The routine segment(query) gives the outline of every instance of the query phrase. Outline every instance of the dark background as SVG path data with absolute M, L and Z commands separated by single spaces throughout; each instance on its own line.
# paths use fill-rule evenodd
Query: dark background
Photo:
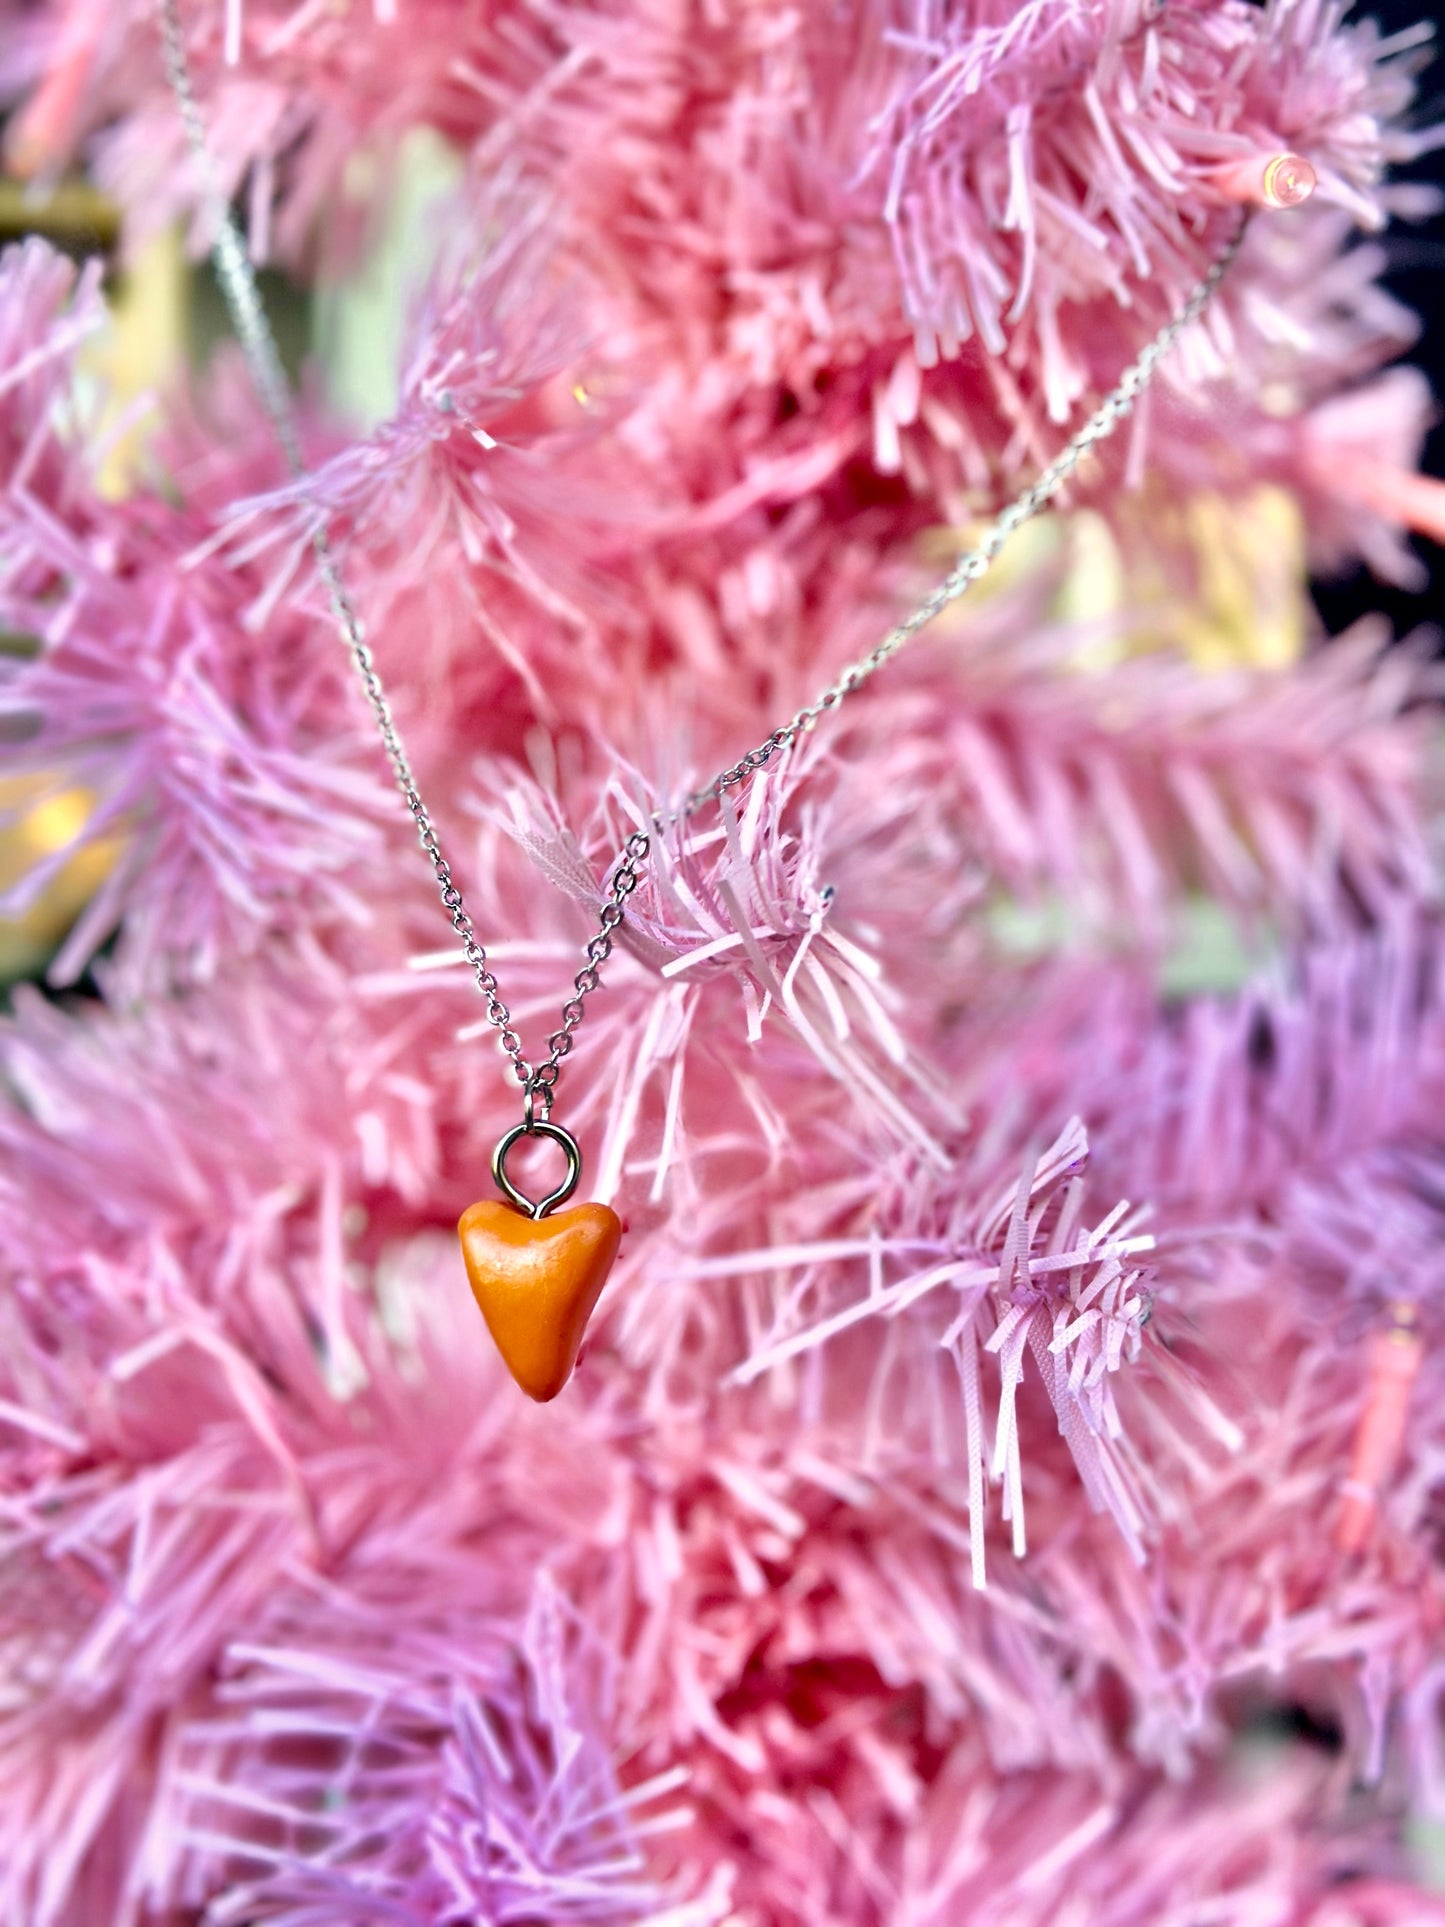
M 1425 369 L 1437 399 L 1437 413 L 1445 411 L 1445 214 L 1437 213 L 1429 222 L 1393 226 L 1382 239 L 1390 265 L 1385 285 L 1420 317 L 1423 334 L 1409 358 Z M 1383 610 L 1400 636 L 1424 624 L 1442 629 L 1436 645 L 1445 649 L 1445 548 L 1418 538 L 1412 545 L 1430 572 L 1428 586 L 1417 594 L 1395 589 L 1361 573 L 1342 581 L 1316 582 L 1315 596 L 1327 630 L 1334 634 L 1370 610 Z M 1375 18 L 1386 35 L 1401 31 L 1432 15 L 1430 0 L 1375 0 L 1356 9 L 1360 15 Z M 1445 117 L 1445 62 L 1438 46 L 1433 60 L 1421 77 L 1413 121 L 1422 128 Z M 1436 150 L 1397 172 L 1399 178 L 1445 185 L 1445 150 Z M 1432 476 L 1445 476 L 1445 423 L 1438 423 L 1430 438 L 1422 466 Z

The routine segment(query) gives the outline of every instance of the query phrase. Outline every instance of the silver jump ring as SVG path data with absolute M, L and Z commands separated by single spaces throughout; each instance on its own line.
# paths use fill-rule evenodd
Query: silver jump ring
M 535 1220 L 540 1220 L 572 1195 L 580 1178 L 582 1163 L 580 1149 L 575 1139 L 562 1127 L 545 1120 L 532 1120 L 512 1127 L 500 1140 L 493 1154 L 492 1171 L 496 1183 L 513 1205 Z M 525 1136 L 545 1137 L 557 1143 L 563 1150 L 567 1160 L 567 1172 L 561 1184 L 535 1204 L 508 1178 L 505 1166 L 507 1157 L 514 1145 Z

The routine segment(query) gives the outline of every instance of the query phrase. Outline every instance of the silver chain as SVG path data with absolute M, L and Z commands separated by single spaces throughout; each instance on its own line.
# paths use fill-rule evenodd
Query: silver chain
M 529 1062 L 421 795 L 359 619 L 341 577 L 324 523 L 311 536 L 317 568 L 343 641 L 356 668 L 393 773 L 434 874 L 447 915 L 524 1093 L 529 1127 L 538 1104 L 547 1120 L 562 1061 L 571 1052 L 588 996 L 596 989 L 652 843 L 649 831 L 634 831 L 616 861 L 593 935 L 542 1062 Z M 862 685 L 922 629 L 986 573 L 1010 536 L 1054 498 L 1090 448 L 1110 436 L 1122 422 L 1181 333 L 1198 318 L 1239 250 L 1247 221 L 1243 222 L 1176 315 L 1153 337 L 1108 396 L 1042 473 L 999 515 L 977 546 L 961 557 L 946 577 L 864 657 L 844 668 L 833 683 L 741 758 L 671 811 L 658 811 L 650 818 L 654 835 L 740 787 Z M 287 382 L 248 254 L 224 194 L 198 106 L 176 0 L 157 0 L 165 69 L 199 173 L 218 279 L 254 381 L 294 476 L 306 474 Z
M 1180 334 L 1199 317 L 1239 250 L 1247 221 L 1243 222 L 1176 315 L 1152 339 L 1091 416 L 1033 483 L 999 514 L 977 546 L 962 556 L 945 578 L 863 658 L 845 667 L 831 685 L 707 786 L 691 794 L 677 813 L 653 821 L 668 822 L 687 816 L 746 781 L 779 750 L 786 747 L 862 685 L 921 630 L 987 572 L 1010 536 L 1053 500 L 1089 448 L 1108 438 L 1127 415 Z

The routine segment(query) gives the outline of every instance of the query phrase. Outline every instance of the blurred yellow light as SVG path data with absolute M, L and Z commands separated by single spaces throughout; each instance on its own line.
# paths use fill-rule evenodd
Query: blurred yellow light
M 79 788 L 54 790 L 54 777 L 35 775 L 0 779 L 0 893 L 13 891 L 40 863 L 68 849 L 81 836 L 96 804 L 93 795 Z M 38 973 L 55 951 L 68 929 L 113 867 L 119 845 L 116 839 L 103 839 L 81 847 L 57 869 L 35 901 L 15 917 L 0 917 L 0 981 L 9 982 Z
M 1130 657 L 1169 649 L 1184 653 L 1202 672 L 1238 668 L 1280 669 L 1298 660 L 1304 650 L 1309 614 L 1305 533 L 1300 506 L 1284 489 L 1265 483 L 1234 497 L 1205 491 L 1179 502 L 1157 496 L 1126 497 L 1109 517 L 1091 508 L 1047 512 L 1019 529 L 1003 547 L 993 568 L 970 591 L 955 620 L 966 626 L 969 611 L 1037 576 L 1053 582 L 1050 615 L 1080 633 L 1073 666 L 1088 673 L 1104 673 Z M 948 567 L 983 538 L 990 524 L 983 522 L 929 532 L 921 547 L 929 566 Z
M 100 387 L 103 404 L 97 434 L 103 445 L 108 430 L 114 433 L 96 476 L 98 491 L 113 500 L 124 496 L 133 485 L 159 417 L 155 409 L 138 408 L 136 404 L 178 382 L 183 371 L 188 343 L 189 272 L 178 231 L 171 227 L 152 237 L 125 269 L 111 295 L 109 324 L 82 353 L 81 370 Z

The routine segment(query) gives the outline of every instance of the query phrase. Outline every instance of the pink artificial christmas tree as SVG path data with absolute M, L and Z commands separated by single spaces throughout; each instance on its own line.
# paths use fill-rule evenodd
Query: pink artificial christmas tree
M 1305 527 L 1315 563 L 1403 568 L 1402 522 L 1440 516 L 1416 464 L 1430 398 L 1395 358 L 1412 333 L 1351 231 L 1392 209 L 1386 164 L 1411 152 L 1412 50 L 1314 0 L 804 0 L 181 1 L 206 134 L 257 257 L 322 285 L 367 257 L 410 131 L 431 128 L 462 157 L 384 425 L 361 435 L 307 394 L 298 482 L 234 349 L 164 397 L 142 477 L 117 496 L 79 351 L 104 317 L 99 275 L 32 239 L 0 258 L 0 598 L 8 759 L 97 799 L 84 836 L 119 852 L 50 969 L 57 997 L 21 988 L 0 1038 L 0 1921 L 7 1927 L 433 1927 L 465 1921 L 924 1927 L 1396 1927 L 1445 1917 L 1406 1838 L 1441 1808 L 1445 956 L 1437 911 L 1436 666 L 1366 630 L 1263 661 L 1269 592 L 1299 626 L 1304 581 L 1258 532 Z M 431 809 L 527 1047 L 553 1028 L 626 837 L 794 714 L 919 601 L 977 528 L 1034 478 L 1224 250 L 1272 158 L 1314 170 L 1309 204 L 1255 217 L 1216 297 L 1049 519 L 881 674 L 717 805 L 656 837 L 558 1096 L 628 1234 L 573 1383 L 537 1408 L 506 1377 L 468 1294 L 453 1233 L 519 1100 L 424 870 L 317 578 L 310 538 L 328 529 Z M 200 251 L 209 219 L 149 4 L 2 4 L 0 51 L 12 167 L 43 182 L 78 160 L 123 208 L 126 247 L 179 218 Z M 1300 1709 L 1342 1737 L 1252 1775 L 1247 1739 L 1268 1709 Z M 1200 988 L 1199 932 L 1224 927 L 1234 982 Z

